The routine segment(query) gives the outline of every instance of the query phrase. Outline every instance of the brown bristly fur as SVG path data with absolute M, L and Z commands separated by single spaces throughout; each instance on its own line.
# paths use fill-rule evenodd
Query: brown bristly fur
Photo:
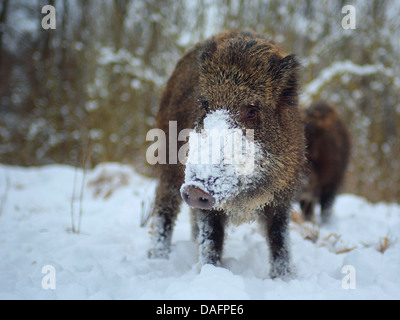
M 350 135 L 344 121 L 337 112 L 334 107 L 324 102 L 318 102 L 302 112 L 305 125 L 305 131 L 307 146 L 307 153 L 308 165 L 307 180 L 304 185 L 300 199 L 301 206 L 305 219 L 312 220 L 314 216 L 314 208 L 318 202 L 321 206 L 321 215 L 323 222 L 328 221 L 335 198 L 343 181 L 350 154 Z
M 205 116 L 217 110 L 226 110 L 243 129 L 254 129 L 254 141 L 259 144 L 265 155 L 258 167 L 259 177 L 234 199 L 229 199 L 226 211 L 204 210 L 191 210 L 195 215 L 197 237 L 200 243 L 200 254 L 204 254 L 202 262 L 218 264 L 220 260 L 224 235 L 224 227 L 227 222 L 226 215 L 237 215 L 239 222 L 247 219 L 242 217 L 256 215 L 266 231 L 269 245 L 272 265 L 271 276 L 283 276 L 291 272 L 286 236 L 291 202 L 297 190 L 305 161 L 305 148 L 304 129 L 298 107 L 298 80 L 299 64 L 295 56 L 286 54 L 279 46 L 263 35 L 252 32 L 227 31 L 197 44 L 180 59 L 164 90 L 157 117 L 157 126 L 169 135 L 169 121 L 177 121 L 178 131 L 188 128 L 192 129 L 201 125 Z M 184 181 L 185 165 L 179 164 L 157 164 L 159 183 L 153 213 L 153 248 L 150 252 L 151 257 L 167 257 L 171 241 L 172 232 L 181 201 L 180 187 Z M 257 108 L 257 118 L 252 121 L 244 121 L 243 116 L 250 106 Z M 169 160 L 169 147 L 167 138 L 166 144 L 160 152 L 166 151 Z M 178 150 L 186 142 L 178 140 Z

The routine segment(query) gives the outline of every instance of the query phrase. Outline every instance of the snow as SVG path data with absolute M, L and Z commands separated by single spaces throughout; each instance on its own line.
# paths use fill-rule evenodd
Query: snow
M 370 65 L 357 65 L 351 61 L 348 60 L 344 61 L 337 61 L 333 63 L 329 66 L 321 71 L 318 77 L 309 82 L 305 87 L 300 97 L 302 105 L 310 105 L 313 97 L 317 95 L 322 89 L 326 85 L 330 83 L 334 77 L 341 75 L 346 76 L 349 82 L 350 80 L 350 75 L 354 75 L 363 76 L 379 73 L 386 77 L 392 79 L 394 84 L 397 89 L 400 89 L 400 78 L 394 75 L 392 69 L 384 67 L 381 63 Z
M 370 204 L 365 199 L 348 194 L 338 196 L 331 223 L 325 226 L 302 222 L 298 214 L 294 214 L 290 227 L 291 251 L 298 275 L 290 281 L 269 278 L 268 250 L 265 240 L 258 231 L 256 223 L 228 228 L 221 268 L 208 265 L 198 268 L 196 246 L 191 240 L 188 209 L 184 204 L 175 228 L 172 251 L 169 260 L 149 260 L 146 253 L 150 246 L 149 226 L 140 227 L 142 210 L 151 202 L 155 192 L 156 182 L 141 176 L 128 166 L 117 164 L 103 164 L 86 173 L 83 196 L 80 204 L 83 172 L 72 167 L 57 165 L 25 168 L 0 165 L 0 299 L 400 299 L 400 206 L 396 204 Z M 74 223 L 77 224 L 80 206 L 82 211 L 80 234 L 71 233 L 71 210 L 74 209 Z M 345 289 L 346 270 L 355 270 L 354 281 L 355 289 Z M 49 267 L 55 270 L 55 289 L 45 289 Z

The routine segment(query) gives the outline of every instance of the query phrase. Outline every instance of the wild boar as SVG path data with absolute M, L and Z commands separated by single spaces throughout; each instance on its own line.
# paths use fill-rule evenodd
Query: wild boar
M 342 183 L 348 163 L 351 148 L 350 135 L 345 123 L 333 107 L 324 102 L 317 102 L 307 109 L 303 111 L 303 115 L 305 127 L 306 145 L 308 164 L 308 172 L 300 199 L 300 205 L 303 215 L 306 220 L 313 220 L 315 207 L 319 202 L 321 209 L 321 223 L 328 222 L 332 212 L 332 208 L 335 198 Z
M 193 234 L 199 245 L 199 263 L 220 265 L 226 223 L 238 224 L 247 221 L 258 221 L 265 232 L 270 250 L 271 277 L 284 277 L 293 273 L 288 240 L 288 226 L 290 209 L 299 185 L 306 159 L 304 129 L 298 105 L 298 83 L 299 63 L 295 55 L 285 53 L 276 43 L 263 35 L 250 32 L 226 31 L 196 45 L 179 60 L 163 92 L 157 117 L 157 126 L 169 136 L 172 121 L 178 126 L 173 131 L 182 132 L 186 129 L 192 129 L 188 139 L 167 139 L 159 152 L 167 152 L 169 163 L 155 165 L 159 179 L 152 215 L 152 246 L 148 255 L 153 258 L 167 258 L 170 251 L 172 232 L 182 199 L 191 207 Z M 211 149 L 218 153 L 236 146 L 236 155 L 247 149 L 243 161 L 223 155 L 216 161 L 196 162 L 198 156 L 205 152 L 197 149 L 212 130 L 225 133 L 213 140 L 221 139 L 224 147 Z M 184 146 L 188 147 L 187 163 L 178 162 L 175 146 L 180 150 Z

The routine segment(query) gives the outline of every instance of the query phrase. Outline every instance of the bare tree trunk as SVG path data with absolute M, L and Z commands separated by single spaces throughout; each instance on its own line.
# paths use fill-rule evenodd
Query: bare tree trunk
M 44 40 L 42 50 L 42 58 L 43 60 L 47 60 L 49 57 L 51 52 L 50 48 L 50 44 L 53 36 L 53 32 L 50 31 L 52 30 L 46 30 L 48 31 L 44 33 Z M 55 0 L 49 0 L 49 5 L 53 6 L 54 8 L 55 4 Z
M 114 46 L 116 50 L 119 50 L 122 46 L 122 40 L 124 36 L 124 23 L 127 12 L 127 9 L 130 1 L 128 0 L 114 0 L 114 18 L 112 23 L 114 24 L 113 33 Z

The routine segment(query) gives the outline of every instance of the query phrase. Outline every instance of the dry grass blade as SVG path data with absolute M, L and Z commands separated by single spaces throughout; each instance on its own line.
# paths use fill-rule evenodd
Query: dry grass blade
M 315 227 L 315 224 L 313 224 L 312 227 L 307 228 L 303 229 L 304 231 L 304 239 L 307 240 L 311 241 L 311 242 L 315 243 L 318 241 L 320 234 L 319 229 Z
M 144 200 L 142 200 L 141 205 L 141 214 L 140 227 L 145 227 L 148 223 L 152 214 L 154 205 L 154 202 L 151 202 L 150 204 Z
M 294 210 L 291 215 L 291 221 L 292 221 L 297 224 L 300 225 L 304 222 L 304 218 L 302 214 L 299 210 L 295 209 Z
M 379 242 L 378 251 L 383 254 L 393 243 L 388 237 L 388 236 L 381 238 Z

